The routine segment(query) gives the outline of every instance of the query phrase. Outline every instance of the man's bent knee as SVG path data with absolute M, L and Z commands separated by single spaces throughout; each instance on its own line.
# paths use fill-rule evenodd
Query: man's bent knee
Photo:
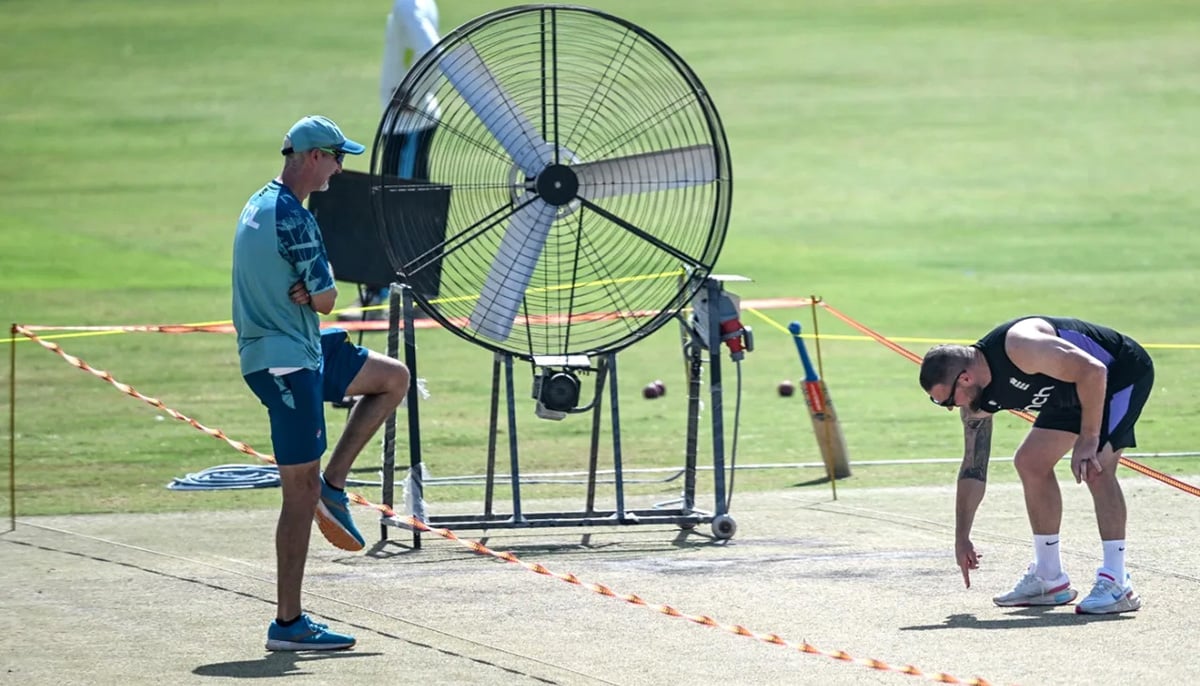
M 410 380 L 409 369 L 400 361 L 372 351 L 364 364 L 347 389 L 347 395 L 372 395 L 393 394 L 402 398 L 407 392 Z
M 411 380 L 410 374 L 406 366 L 402 365 L 396 376 L 396 382 L 395 389 L 398 394 L 402 397 L 406 395 L 410 386 Z
M 1123 449 L 1115 451 L 1106 443 L 1096 456 L 1105 470 L 1111 470 L 1114 474 L 1122 456 Z
M 1120 451 L 1114 452 L 1107 444 L 1099 453 L 1097 457 L 1102 468 L 1096 478 L 1089 480 L 1089 485 L 1095 484 L 1098 485 L 1106 483 L 1118 483 L 1117 475 L 1120 457 L 1121 457 Z
M 1014 456 L 1014 467 L 1022 478 L 1035 477 L 1033 478 L 1045 477 L 1053 474 L 1058 457 L 1041 454 L 1035 452 L 1018 450 Z
M 1056 464 L 1074 443 L 1076 435 L 1061 431 L 1042 429 L 1034 427 L 1018 448 L 1014 456 L 1014 466 L 1022 478 L 1044 478 L 1053 475 Z

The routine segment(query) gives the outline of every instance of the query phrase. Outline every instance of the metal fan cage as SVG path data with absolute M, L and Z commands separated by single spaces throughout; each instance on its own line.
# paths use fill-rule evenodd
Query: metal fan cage
M 597 354 L 621 349 L 653 333 L 688 303 L 712 269 L 724 240 L 730 211 L 732 180 L 727 142 L 715 107 L 693 71 L 663 42 L 632 23 L 587 7 L 541 5 L 516 7 L 487 14 L 457 28 L 415 64 L 396 91 L 377 133 L 371 161 L 374 209 L 389 260 L 429 315 L 468 341 L 527 360 L 542 355 Z M 498 335 L 476 324 L 481 315 L 488 276 L 509 277 L 502 241 L 531 210 L 546 217 L 545 241 L 514 297 L 520 304 L 497 316 L 511 319 L 511 332 Z M 424 128 L 433 132 L 424 142 L 428 177 L 408 180 L 382 164 L 387 136 Z M 579 190 L 551 188 L 549 167 L 579 182 Z M 519 134 L 497 135 L 498 123 L 526 122 Z

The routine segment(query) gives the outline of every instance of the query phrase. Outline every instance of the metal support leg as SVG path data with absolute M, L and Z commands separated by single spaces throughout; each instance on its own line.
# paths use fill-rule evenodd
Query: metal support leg
M 618 521 L 625 522 L 626 511 L 624 497 L 623 468 L 620 433 L 619 410 L 618 379 L 615 353 L 606 353 L 606 357 L 610 376 L 610 387 L 611 417 L 613 444 L 614 475 L 616 498 L 616 506 L 615 510 Z
M 490 518 L 493 513 L 493 501 L 494 491 L 496 450 L 498 427 L 498 412 L 500 389 L 500 378 L 502 363 L 502 356 L 499 352 L 493 355 L 492 382 L 492 389 L 487 453 L 484 516 Z
M 408 494 L 413 505 L 413 516 L 422 522 L 426 520 L 423 503 L 422 461 L 419 422 L 419 403 L 417 353 L 413 312 L 414 306 L 411 289 L 406 285 L 399 285 L 402 293 L 403 303 L 405 362 L 410 374 L 410 384 L 407 396 L 407 412 L 409 432 L 410 469 L 409 476 L 410 487 Z M 413 548 L 421 548 L 421 532 L 413 528 Z
M 687 423 L 685 445 L 685 471 L 683 499 L 681 509 L 685 513 L 692 513 L 695 507 L 695 499 L 697 472 L 698 434 L 702 377 L 702 349 L 696 341 L 687 343 L 688 377 Z
M 588 472 L 587 495 L 585 512 L 591 514 L 595 512 L 595 496 L 602 411 L 602 399 L 607 373 L 607 358 L 602 357 L 598 363 L 595 393 L 595 406 L 592 413 L 592 428 Z
M 513 510 L 512 521 L 516 523 L 523 522 L 524 518 L 521 511 L 521 505 L 519 471 L 519 464 L 513 372 L 513 357 L 505 353 L 504 360 L 506 383 L 506 394 L 508 414 L 508 424 L 510 459 L 510 470 Z
M 397 415 L 394 411 L 385 419 L 382 458 L 382 483 L 381 500 L 388 508 L 394 508 L 395 440 L 397 424 Z M 401 298 L 399 288 L 394 285 L 389 289 L 389 310 L 386 353 L 389 358 L 398 359 L 399 349 L 399 326 L 401 306 Z M 380 528 L 381 540 L 388 540 L 388 526 L 381 523 Z
M 720 314 L 719 309 L 721 286 L 720 282 L 711 278 L 706 280 L 708 309 L 708 323 L 709 357 L 710 365 L 709 376 L 712 430 L 715 509 L 713 515 L 723 515 L 726 511 L 723 420 L 722 382 L 720 362 L 721 348 Z

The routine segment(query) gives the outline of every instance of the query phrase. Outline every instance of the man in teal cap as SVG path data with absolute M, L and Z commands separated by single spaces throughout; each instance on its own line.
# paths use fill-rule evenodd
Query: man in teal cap
M 301 589 L 313 518 L 326 538 L 339 549 L 358 551 L 366 544 L 353 522 L 344 485 L 356 456 L 407 394 L 410 373 L 401 362 L 353 344 L 345 330 L 320 330 L 319 314 L 331 313 L 338 293 L 317 221 L 302 204 L 311 193 L 326 188 L 331 177 L 341 172 L 345 154 L 361 155 L 365 146 L 346 138 L 335 123 L 324 116 L 306 116 L 291 126 L 280 149 L 285 158 L 282 173 L 250 198 L 241 213 L 234 240 L 232 303 L 242 373 L 247 384 L 268 410 L 274 453 L 281 479 L 282 505 L 275 536 L 277 563 L 277 616 L 268 629 L 267 650 L 321 650 L 350 648 L 356 639 L 331 630 L 302 612 Z M 327 446 L 323 403 L 348 396 L 360 396 L 322 474 L 319 461 Z

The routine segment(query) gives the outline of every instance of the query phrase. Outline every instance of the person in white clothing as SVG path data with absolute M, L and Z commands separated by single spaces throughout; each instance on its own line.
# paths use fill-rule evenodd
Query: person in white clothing
M 395 91 L 414 64 L 440 40 L 438 9 L 435 0 L 395 0 L 386 21 L 384 49 L 381 65 L 379 94 L 382 114 L 388 114 Z M 425 94 L 421 111 L 407 113 L 384 126 L 382 158 L 382 172 L 402 179 L 416 181 L 429 181 L 429 151 L 440 113 L 433 94 Z M 360 291 L 360 300 L 338 317 L 343 320 L 382 319 L 387 317 L 388 284 L 364 284 Z M 366 312 L 357 308 L 370 307 Z
M 395 0 L 392 10 L 387 17 L 383 58 L 381 63 L 380 88 L 381 111 L 386 113 L 392 100 L 393 94 L 415 62 L 440 41 L 438 9 L 434 0 Z

